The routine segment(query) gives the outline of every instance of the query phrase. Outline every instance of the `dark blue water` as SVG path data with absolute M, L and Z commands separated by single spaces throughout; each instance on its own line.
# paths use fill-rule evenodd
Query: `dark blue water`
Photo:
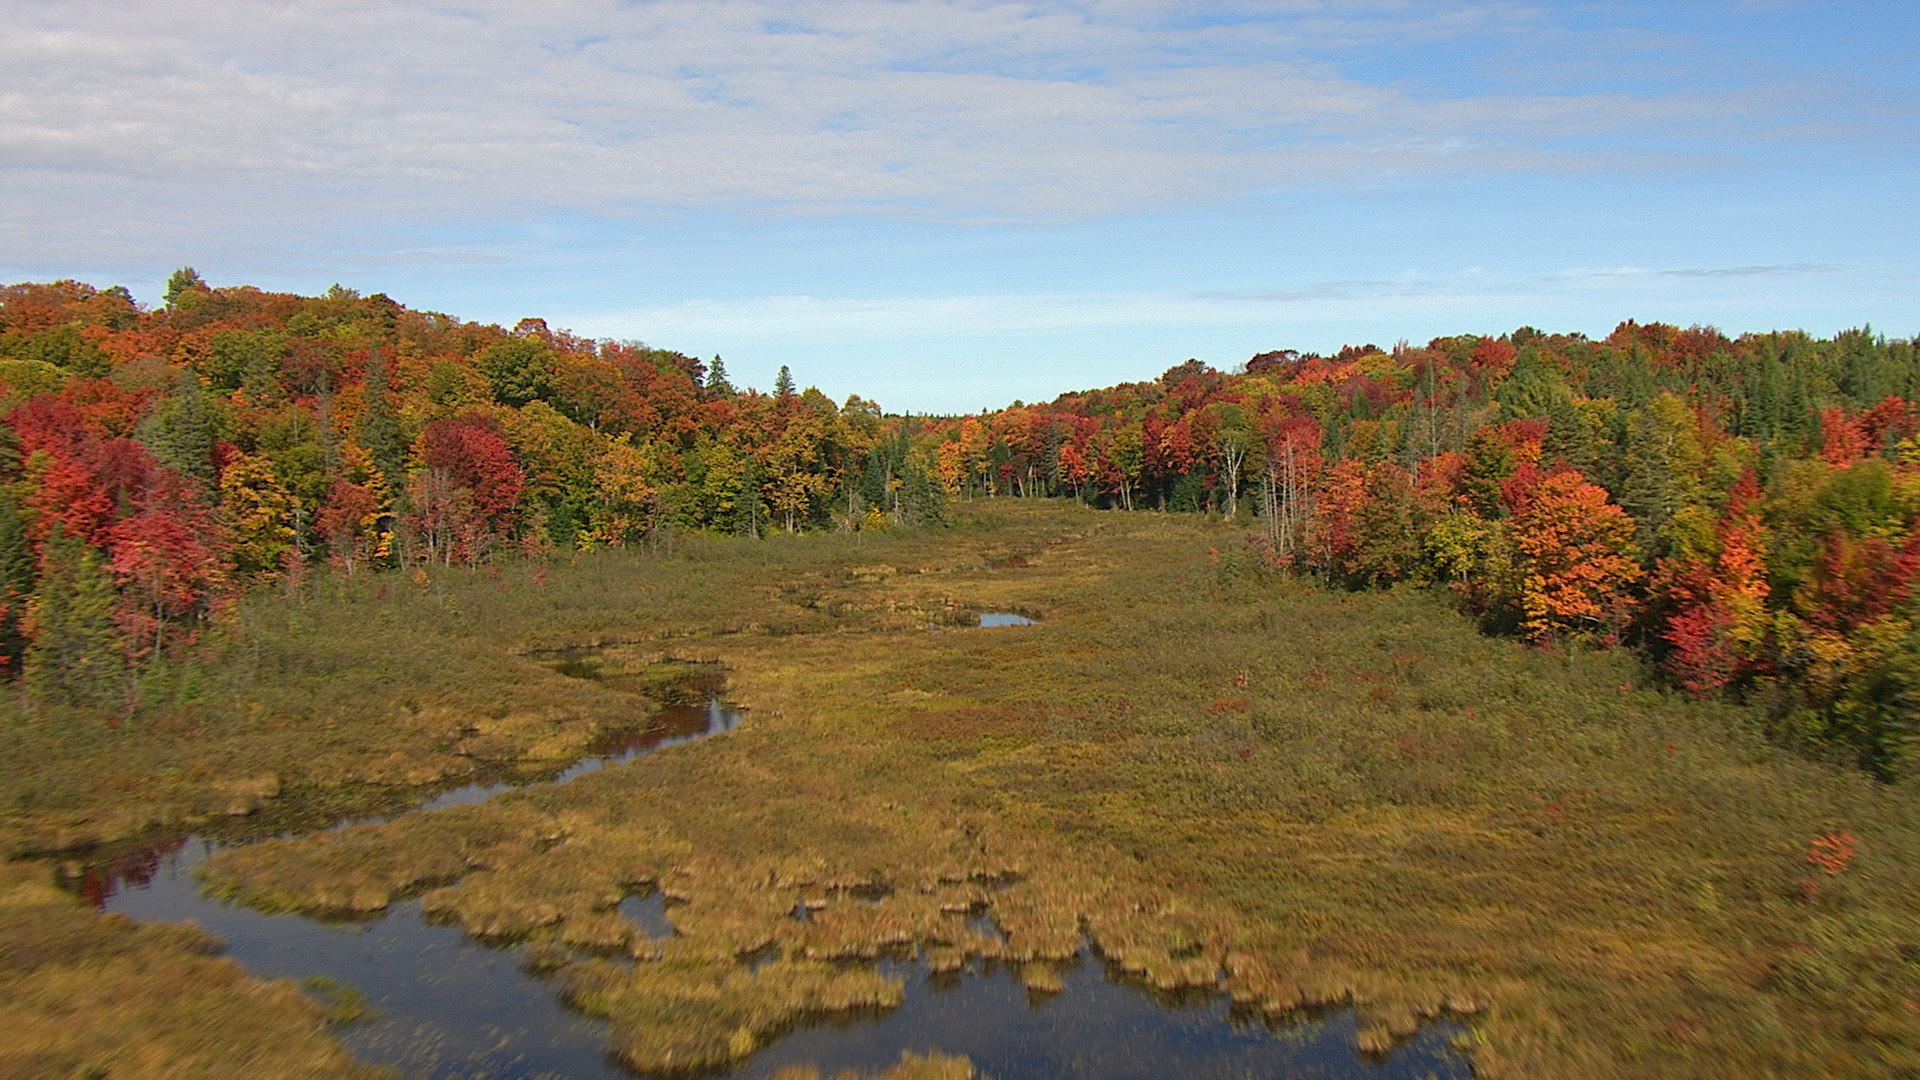
M 1469 1063 L 1447 1045 L 1454 1028 L 1433 1024 L 1379 1060 L 1368 1059 L 1355 1049 L 1355 1016 L 1351 1010 L 1274 1025 L 1234 1016 L 1225 994 L 1189 994 L 1178 1004 L 1139 986 L 1113 977 L 1098 960 L 1085 953 L 1065 972 L 1061 993 L 1031 994 L 1010 967 L 975 963 L 964 973 L 931 976 L 916 964 L 892 965 L 908 981 L 904 1003 L 883 1018 L 843 1020 L 793 1031 L 749 1060 L 735 1075 L 759 1080 L 790 1064 L 819 1064 L 829 1075 L 843 1067 L 873 1072 L 897 1062 L 903 1050 L 967 1055 L 982 1075 L 999 1080 L 1291 1080 L 1298 1078 L 1367 1078 L 1375 1080 L 1470 1077 Z
M 1329 1077 L 1409 1080 L 1470 1077 L 1468 1062 L 1446 1046 L 1452 1028 L 1435 1024 L 1382 1058 L 1368 1058 L 1354 1048 L 1354 1016 L 1348 1011 L 1276 1026 L 1235 1018 L 1224 994 L 1190 994 L 1176 1002 L 1111 976 L 1102 963 L 1085 953 L 1065 971 L 1060 994 L 1031 994 L 1009 968 L 976 961 L 962 973 L 931 975 L 916 961 L 891 960 L 886 969 L 907 983 L 904 1003 L 890 1012 L 832 1019 L 781 1035 L 729 1075 L 760 1079 L 791 1063 L 874 1071 L 895 1063 L 903 1051 L 964 1054 L 995 1080 L 1194 1078 L 1200 1080 Z M 569 1078 L 573 1080 L 620 1080 L 631 1076 L 607 1057 L 606 1024 L 571 1012 L 521 963 L 523 949 L 482 946 L 454 926 L 426 922 L 416 901 L 399 902 L 377 919 L 339 924 L 230 906 L 201 896 L 193 871 L 218 845 L 189 837 L 91 868 L 89 896 L 105 909 L 146 921 L 193 920 L 226 940 L 227 954 L 258 975 L 296 980 L 324 977 L 356 990 L 375 1015 L 339 1030 L 343 1041 L 361 1057 L 435 1080 Z M 577 764 L 561 780 L 727 729 L 740 717 L 716 702 L 661 714 L 662 722 L 624 749 Z M 671 934 L 672 909 L 656 891 L 627 898 L 619 909 L 652 939 Z M 433 799 L 432 808 L 480 801 L 506 787 L 475 785 Z

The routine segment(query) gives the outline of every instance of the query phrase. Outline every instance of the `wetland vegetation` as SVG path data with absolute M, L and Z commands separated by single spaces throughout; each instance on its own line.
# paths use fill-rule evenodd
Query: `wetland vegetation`
M 637 1071 L 773 1066 L 822 1012 L 896 1009 L 915 975 L 996 967 L 1041 996 L 1072 985 L 1089 947 L 1126 978 L 1163 993 L 1225 993 L 1242 1019 L 1285 1021 L 1317 1006 L 1353 1007 L 1352 1045 L 1387 1053 L 1438 1017 L 1477 1076 L 1884 1076 L 1914 1067 L 1918 1050 L 1912 792 L 1775 747 L 1755 713 L 1659 691 L 1630 656 L 1489 639 L 1429 593 L 1332 593 L 1275 573 L 1238 547 L 1239 531 L 1195 516 L 1102 513 L 1062 503 L 984 499 L 958 508 L 954 528 L 730 540 L 690 536 L 658 555 L 599 550 L 543 563 L 324 580 L 306 596 L 254 596 L 196 729 L 79 728 L 50 717 L 9 731 L 6 887 L 0 915 L 9 1074 L 368 1076 L 316 994 L 247 975 L 201 931 L 93 914 L 57 880 L 82 881 L 102 842 L 182 825 L 229 838 L 202 868 L 206 888 L 246 910 L 421 918 L 542 972 L 539 993 L 596 1022 L 607 1051 Z M 748 717 L 730 732 L 555 783 L 539 782 L 609 738 L 634 730 L 707 664 Z M 474 804 L 401 812 L 474 779 L 534 781 Z M 950 612 L 1041 615 L 1020 628 L 929 632 Z M 628 900 L 655 890 L 674 934 L 648 933 Z M 901 1076 L 965 1075 L 973 1066 L 949 1056 L 900 1063 Z

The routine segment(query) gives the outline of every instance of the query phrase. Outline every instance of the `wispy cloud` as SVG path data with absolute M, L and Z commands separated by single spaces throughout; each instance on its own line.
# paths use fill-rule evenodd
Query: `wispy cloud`
M 199 229 L 211 234 L 283 233 L 296 243 L 348 220 L 453 220 L 563 210 L 600 214 L 713 207 L 988 220 L 1064 219 L 1199 203 L 1292 185 L 1371 183 L 1404 176 L 1690 166 L 1656 145 L 1613 146 L 1607 139 L 1653 129 L 1706 131 L 1755 110 L 1751 94 L 1728 92 L 1417 95 L 1340 74 L 1339 56 L 1389 43 L 1516 32 L 1540 18 L 1521 5 L 1102 2 L 973 3 L 830 0 L 801 6 L 760 0 L 554 0 L 536 5 L 483 0 L 454 7 L 393 2 L 262 5 L 249 0 L 201 0 L 187 18 L 177 3 L 126 0 L 88 5 L 13 5 L 0 47 L 0 169 L 15 225 L 0 241 L 107 250 L 130 242 L 103 234 L 112 216 L 145 213 L 154 246 Z
M 1455 333 L 1477 328 L 1469 321 L 1485 313 L 1533 309 L 1552 310 L 1584 292 L 1611 297 L 1613 319 L 1660 312 L 1716 280 L 1847 273 L 1853 268 L 1824 264 L 1655 270 L 1642 268 L 1572 269 L 1552 274 L 1500 273 L 1473 266 L 1446 273 L 1408 272 L 1393 279 L 1306 282 L 1283 288 L 1189 292 L 1162 291 L 861 297 L 773 296 L 724 301 L 704 300 L 572 315 L 566 325 L 593 335 L 665 341 L 750 341 L 870 342 L 1110 332 L 1167 328 L 1280 327 L 1294 324 L 1339 322 L 1364 328 L 1369 320 L 1403 326 L 1407 318 L 1433 316 L 1431 333 Z M 1784 280 L 1753 300 L 1762 305 L 1778 302 L 1778 290 L 1792 288 Z
M 1660 277 L 1709 279 L 1794 276 L 1839 272 L 1847 268 L 1838 264 L 1802 263 L 1716 267 L 1656 269 L 1641 267 L 1593 268 L 1570 269 L 1553 276 L 1563 279 L 1644 279 Z

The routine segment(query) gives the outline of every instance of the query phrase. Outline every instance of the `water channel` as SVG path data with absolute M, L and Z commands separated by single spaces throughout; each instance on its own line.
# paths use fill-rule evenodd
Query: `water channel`
M 789 1032 L 726 1075 L 756 1080 L 792 1063 L 873 1071 L 895 1063 L 903 1050 L 969 1055 L 984 1076 L 1005 1080 L 1196 1078 L 1365 1077 L 1374 1080 L 1469 1077 L 1470 1064 L 1447 1045 L 1452 1028 L 1433 1024 L 1383 1057 L 1364 1056 L 1354 1048 L 1354 1018 L 1350 1009 L 1276 1025 L 1234 1015 L 1224 994 L 1159 995 L 1117 977 L 1085 949 L 1057 994 L 1032 995 L 1011 969 L 977 961 L 964 972 L 935 975 L 911 960 L 883 961 L 884 968 L 907 983 L 904 1004 L 888 1012 L 838 1018 Z M 423 920 L 417 900 L 397 903 L 377 919 L 345 923 L 262 913 L 202 897 L 193 871 L 221 845 L 214 839 L 192 836 L 88 867 L 80 889 L 99 908 L 145 921 L 194 921 L 225 939 L 227 954 L 257 975 L 352 987 L 372 1011 L 370 1018 L 338 1028 L 341 1039 L 362 1058 L 432 1080 L 633 1080 L 606 1053 L 605 1023 L 567 1010 L 554 993 L 522 968 L 518 948 L 481 945 L 457 927 Z M 551 781 L 555 783 L 731 728 L 741 716 L 714 697 L 705 705 L 666 708 L 642 735 L 580 761 Z M 671 911 L 655 893 L 628 898 L 620 910 L 652 937 L 672 933 Z M 424 810 L 482 801 L 514 785 L 474 784 L 436 796 Z

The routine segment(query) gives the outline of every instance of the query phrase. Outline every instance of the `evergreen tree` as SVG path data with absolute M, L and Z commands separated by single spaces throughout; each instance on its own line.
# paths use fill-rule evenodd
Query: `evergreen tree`
M 386 482 L 387 490 L 396 498 L 403 498 L 406 485 L 406 462 L 407 446 L 391 401 L 386 368 L 380 350 L 374 349 L 370 354 L 365 377 L 364 406 L 358 423 L 358 438 Z
M 1514 367 L 1494 396 L 1502 408 L 1502 419 L 1520 419 L 1551 415 L 1554 407 L 1571 399 L 1564 373 L 1556 362 L 1529 345 L 1520 349 Z
M 733 397 L 737 391 L 728 378 L 722 358 L 716 353 L 708 370 L 704 386 L 705 396 L 709 399 L 720 399 Z
M 849 508 L 877 507 L 884 511 L 887 507 L 888 483 L 892 476 L 889 449 L 891 444 L 883 443 L 868 454 L 855 489 L 857 506 Z
M 1488 521 L 1506 517 L 1506 509 L 1502 499 L 1502 485 L 1513 473 L 1516 467 L 1511 451 L 1503 441 L 1490 436 L 1484 431 L 1476 431 L 1469 442 L 1467 463 L 1459 487 L 1469 506 L 1475 514 Z
M 116 597 L 112 582 L 102 566 L 99 554 L 78 539 L 56 532 L 44 548 L 39 594 L 30 606 L 36 636 L 26 652 L 25 674 L 31 687 L 51 701 L 111 709 L 122 702 L 127 668 L 113 614 Z
M 140 436 L 159 462 L 181 475 L 197 481 L 203 492 L 211 493 L 215 477 L 213 453 L 217 439 L 217 425 L 214 411 L 197 375 L 189 369 L 179 373 L 174 392 L 141 427 Z
M 1648 409 L 1642 408 L 1627 414 L 1623 479 L 1616 499 L 1637 525 L 1637 542 L 1644 550 L 1657 550 L 1657 538 L 1677 509 L 1679 502 L 1667 433 Z
M 791 398 L 795 393 L 795 383 L 788 366 L 783 365 L 779 368 L 774 385 L 775 396 L 782 399 Z
M 763 516 L 761 495 L 762 479 L 757 456 L 748 453 L 743 461 L 744 466 L 733 508 L 733 530 L 735 534 L 757 539 L 761 535 L 760 530 Z
M 34 591 L 36 575 L 33 551 L 25 533 L 24 524 L 12 497 L 0 492 L 0 592 L 20 597 L 31 595 Z
M 900 511 L 902 519 L 909 524 L 929 526 L 943 526 L 947 525 L 946 508 L 946 489 L 929 472 L 916 455 L 909 455 L 903 465 Z
M 24 524 L 12 497 L 0 490 L 0 655 L 0 664 L 9 668 L 19 664 L 26 646 L 23 618 L 35 585 L 34 555 L 24 531 Z
M 169 307 L 174 306 L 179 298 L 184 294 L 205 289 L 205 284 L 198 273 L 191 267 L 181 267 L 172 273 L 168 279 L 164 296 L 165 302 Z
M 1545 464 L 1563 463 L 1577 469 L 1590 478 L 1599 478 L 1600 455 L 1595 434 L 1584 413 L 1567 396 L 1554 401 L 1548 413 L 1549 427 L 1543 440 L 1542 455 Z

